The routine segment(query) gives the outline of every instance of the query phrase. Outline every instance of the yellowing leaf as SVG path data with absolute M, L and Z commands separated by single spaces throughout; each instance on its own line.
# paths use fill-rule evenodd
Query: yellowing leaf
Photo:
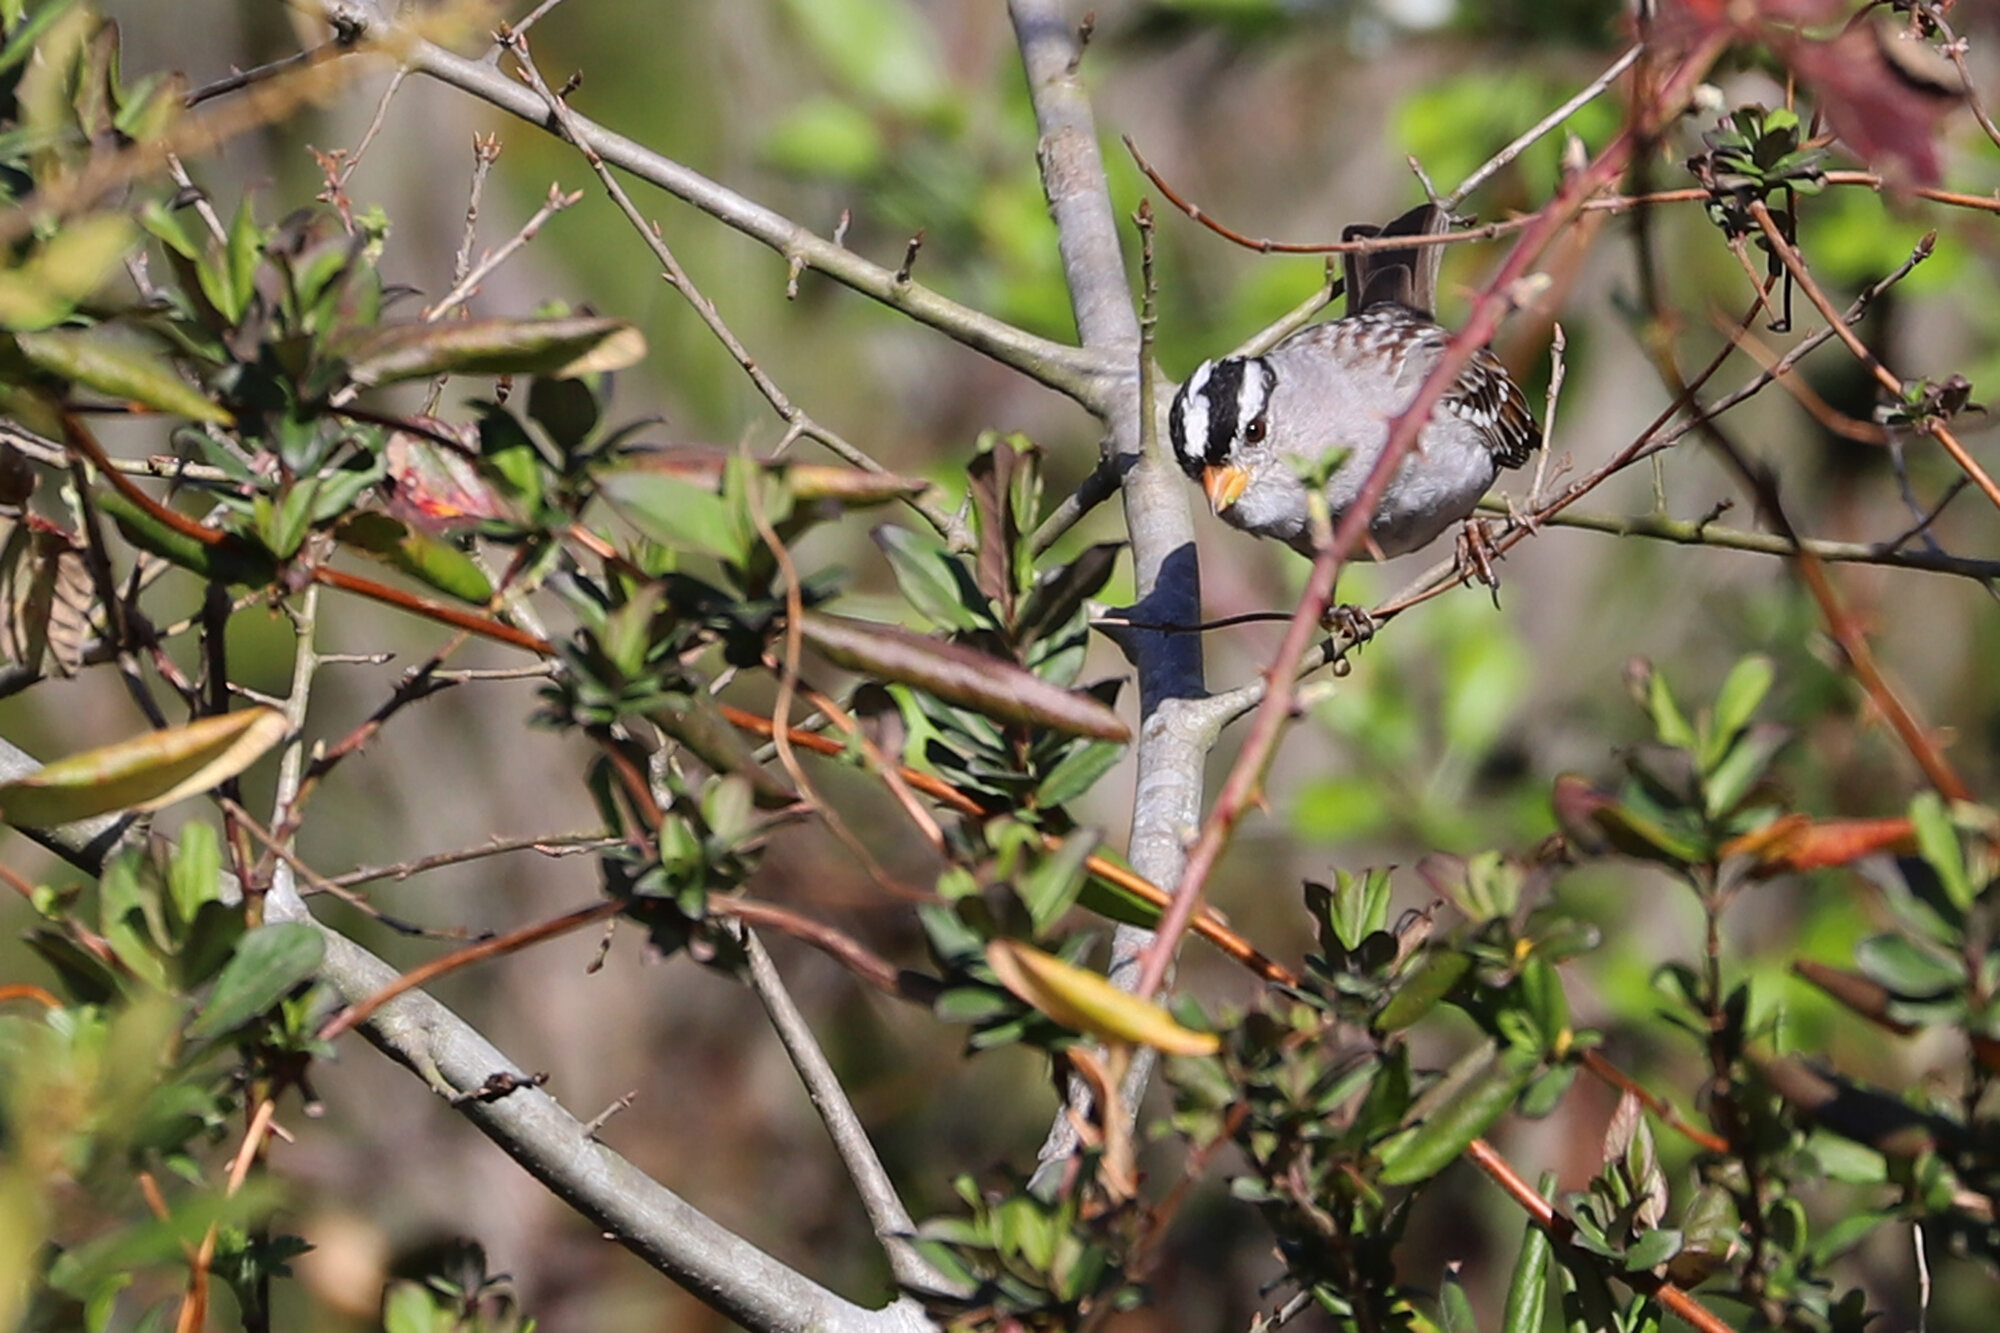
M 213 787 L 243 771 L 286 734 L 284 715 L 270 708 L 253 708 L 151 733 L 59 760 L 20 780 L 0 785 L 0 820 L 17 827 L 48 828 L 120 810 L 151 811 Z
M 1143 1044 L 1172 1055 L 1213 1055 L 1221 1043 L 1215 1034 L 1194 1031 L 1175 1022 L 1163 1008 L 1122 991 L 1101 975 L 1078 967 L 1016 941 L 1001 939 L 987 944 L 986 961 L 1009 992 L 1059 1024 L 1103 1041 Z

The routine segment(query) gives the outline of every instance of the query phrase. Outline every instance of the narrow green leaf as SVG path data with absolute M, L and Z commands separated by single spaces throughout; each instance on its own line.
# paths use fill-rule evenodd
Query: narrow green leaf
M 1414 968 L 1375 1018 L 1373 1026 L 1378 1033 L 1387 1034 L 1401 1031 L 1419 1021 L 1449 995 L 1472 966 L 1472 956 L 1456 949 L 1434 947 L 1426 948 Z
M 1082 830 L 1069 836 L 1055 852 L 1042 857 L 1033 870 L 1018 882 L 1017 891 L 1038 931 L 1046 930 L 1062 917 L 1076 901 L 1085 880 L 1084 863 L 1095 850 L 1099 835 L 1093 830 Z
M 218 838 L 213 826 L 195 819 L 184 825 L 179 834 L 167 875 L 169 894 L 176 918 L 183 924 L 192 923 L 204 904 L 220 899 L 221 856 Z
M 192 1038 L 205 1039 L 229 1032 L 269 1010 L 297 985 L 311 977 L 324 957 L 325 941 L 316 928 L 301 921 L 265 925 L 247 933 L 217 979 L 209 1000 L 187 1030 Z
M 870 534 L 888 561 L 902 595 L 921 615 L 940 628 L 963 631 L 993 625 L 989 599 L 981 592 L 964 565 L 935 542 L 895 525 L 882 525 Z
M 1510 1279 L 1502 1317 L 1501 1333 L 1542 1333 L 1553 1249 L 1549 1235 L 1539 1226 L 1530 1222 L 1525 1225 L 1523 1238 Z M 1552 1178 L 1545 1176 L 1539 1187 L 1543 1197 L 1549 1198 L 1553 1187 Z
M 1718 755 L 1726 750 L 1737 734 L 1747 727 L 1767 694 L 1775 678 L 1775 669 L 1771 658 L 1753 653 L 1737 662 L 1720 688 L 1714 707 L 1712 744 Z
M 1681 712 L 1662 674 L 1653 670 L 1648 679 L 1648 709 L 1653 721 L 1657 738 L 1664 744 L 1691 751 L 1696 745 L 1696 734 Z
M 216 543 L 206 543 L 169 526 L 116 490 L 106 490 L 94 496 L 98 506 L 112 517 L 121 533 L 134 545 L 209 580 L 231 585 L 265 584 L 275 575 L 276 566 L 266 551 L 233 536 Z
M 1456 1159 L 1474 1139 L 1480 1136 L 1507 1110 L 1541 1065 L 1537 1058 L 1510 1049 L 1457 1094 L 1405 1134 L 1391 1140 L 1383 1147 L 1381 1181 L 1387 1185 L 1409 1185 L 1430 1178 Z
M 224 261 L 226 268 L 228 294 L 233 305 L 221 307 L 232 322 L 241 322 L 254 290 L 256 269 L 263 253 L 263 233 L 256 223 L 250 197 L 246 192 L 231 222 Z
M 1059 807 L 1089 791 L 1099 779 L 1123 758 L 1124 747 L 1108 742 L 1093 742 L 1076 747 L 1048 772 L 1034 794 L 1033 803 L 1039 809 L 1046 810 Z
M 487 605 L 495 593 L 489 578 L 468 553 L 447 540 L 409 526 L 383 512 L 364 512 L 354 514 L 338 526 L 334 534 L 340 543 L 365 552 L 451 596 L 476 605 Z

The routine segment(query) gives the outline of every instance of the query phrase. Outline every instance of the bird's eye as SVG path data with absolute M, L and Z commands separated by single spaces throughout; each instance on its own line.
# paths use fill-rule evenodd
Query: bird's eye
M 1261 444 L 1266 438 L 1268 426 L 1266 416 L 1260 414 L 1249 423 L 1245 430 L 1245 439 L 1248 444 L 1254 445 Z

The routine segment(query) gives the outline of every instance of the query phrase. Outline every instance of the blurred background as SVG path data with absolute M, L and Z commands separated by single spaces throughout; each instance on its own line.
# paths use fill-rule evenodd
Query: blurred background
M 1772 654 L 1779 682 L 1765 715 L 1798 728 L 1782 769 L 1800 808 L 1827 815 L 1901 812 L 1918 776 L 1842 675 L 1810 603 L 1776 559 L 1550 528 L 1507 555 L 1498 600 L 1462 589 L 1396 620 L 1285 742 L 1267 811 L 1244 826 L 1212 887 L 1213 899 L 1267 953 L 1293 960 L 1308 943 L 1297 881 L 1444 852 L 1529 848 L 1554 830 L 1546 794 L 1558 772 L 1605 776 L 1643 727 L 1623 685 L 1628 658 L 1651 658 L 1684 699 L 1706 699 L 1743 652 Z M 537 60 L 579 111 L 817 230 L 891 267 L 921 229 L 917 276 L 951 296 L 1051 337 L 1075 336 L 1035 167 L 1035 132 L 1003 6 L 945 0 L 568 0 L 531 30 Z M 1186 198 L 1250 236 L 1321 241 L 1422 199 L 1411 158 L 1444 190 L 1597 74 L 1626 46 L 1622 6 L 1607 0 L 1100 1 L 1084 68 L 1122 212 L 1153 193 L 1117 141 L 1125 134 Z M 857 1300 L 885 1299 L 887 1272 L 809 1106 L 747 992 L 684 958 L 655 966 L 629 931 L 592 974 L 599 938 L 573 937 L 454 977 L 438 991 L 584 1119 L 635 1092 L 603 1139 L 724 1223 Z M 456 1235 L 476 1236 L 546 1331 L 709 1328 L 720 1322 L 546 1194 L 403 1071 L 351 1039 L 317 1081 L 323 1116 L 289 1116 L 277 1166 L 297 1184 L 292 1225 L 320 1248 L 297 1266 L 324 1308 L 285 1327 L 364 1328 L 385 1266 Z M 440 294 L 462 236 L 476 134 L 504 143 L 478 217 L 478 250 L 501 245 L 558 185 L 587 192 L 482 288 L 474 312 L 519 315 L 556 299 L 641 323 L 652 355 L 618 382 L 617 409 L 659 442 L 775 445 L 783 426 L 672 290 L 571 149 L 449 90 L 412 78 L 398 87 L 347 195 L 391 218 L 386 280 Z M 1094 423 L 1066 401 L 812 274 L 789 299 L 784 261 L 646 186 L 633 194 L 754 356 L 802 407 L 892 467 L 959 486 L 980 430 L 1023 431 L 1045 449 L 1052 500 L 1087 473 L 1099 449 Z M 580 746 L 531 727 L 533 683 L 467 685 L 405 713 L 314 803 L 301 854 L 327 875 L 506 838 L 591 830 Z M 1017 1050 L 965 1061 L 960 1034 L 864 989 L 819 956 L 777 941 L 773 947 L 918 1217 L 953 1209 L 952 1176 L 1028 1165 L 1055 1103 L 1042 1064 Z M 1933 229 L 1938 252 L 1876 306 L 1862 333 L 1904 377 L 1967 375 L 1978 399 L 2000 371 L 1999 232 L 1992 217 L 1839 189 L 1805 202 L 1801 244 L 1838 302 L 1890 271 Z M 1508 324 L 1498 347 L 1541 407 L 1553 320 L 1565 330 L 1567 375 L 1551 445 L 1552 477 L 1584 473 L 1633 439 L 1669 401 L 1639 347 L 1630 223 L 1600 218 L 1552 255 L 1549 300 Z M 1966 579 L 1847 566 L 1837 578 L 1886 664 L 1978 791 L 1994 793 L 2000 631 L 1990 590 Z M 1549 891 L 1605 931 L 1603 949 L 1566 969 L 1579 1023 L 1606 1029 L 1613 1058 L 1686 1109 L 1701 1076 L 1695 1047 L 1640 1043 L 1658 963 L 1699 951 L 1700 910 L 1666 879 L 1628 867 L 1568 874 Z M 1765 886 L 1732 914 L 1731 962 L 1796 1038 L 1889 1088 L 1923 1079 L 1936 1052 L 1867 1033 L 1785 976 L 1793 957 L 1845 964 L 1871 910 L 1849 876 Z M 1957 471 L 1929 445 L 1901 455 L 1837 438 L 1774 388 L 1733 417 L 1738 438 L 1777 469 L 1799 526 L 1817 537 L 1872 542 L 1901 534 L 1952 485 Z M 1315 289 L 1321 261 L 1247 254 L 1173 212 L 1157 195 L 1162 364 L 1173 377 L 1232 347 Z M 113 0 L 128 72 L 180 68 L 195 86 L 322 39 L 297 9 L 249 0 Z M 1139 1327 L 1241 1328 L 1276 1266 L 1253 1216 L 1212 1188 L 1190 1202 Z M 503 930 L 583 904 L 599 890 L 593 861 L 523 853 L 373 887 L 382 910 L 432 926 Z M 356 146 L 390 81 L 374 67 L 338 98 L 187 167 L 222 202 L 248 188 L 266 220 L 310 202 L 324 182 L 311 154 Z M 844 928 L 899 961 L 922 956 L 908 903 L 888 899 L 825 834 L 802 827 L 775 844 L 753 890 Z M 1695 205 L 1652 218 L 1684 367 L 1705 363 L 1749 298 L 1743 271 Z M 1413 1225 L 1408 1281 L 1435 1284 L 1445 1253 L 1481 1256 L 1462 1276 L 1489 1319 L 1521 1228 L 1515 1207 L 1465 1170 Z M 427 626 L 344 604 L 322 637 L 325 651 L 399 651 L 398 661 L 327 669 L 313 701 L 312 734 L 345 735 L 437 637 Z M 0 701 L 0 732 L 44 757 L 123 736 L 141 723 L 116 681 L 102 672 Z M 1752 524 L 1746 497 L 1691 442 L 1601 488 L 1582 509 Z M 1207 614 L 1290 609 L 1306 562 L 1222 527 L 1198 517 Z M 1573 1189 L 1591 1173 L 1613 1097 L 1583 1082 L 1549 1121 L 1512 1124 L 1496 1139 L 1525 1175 L 1551 1168 Z M 935 867 L 892 805 L 865 780 L 823 769 L 824 786 L 894 874 L 921 886 Z M 819 529 L 800 559 L 848 570 L 856 614 L 907 615 L 861 523 Z M 1564 138 L 1533 146 L 1465 205 L 1485 221 L 1537 206 L 1555 186 Z M 1989 1277 L 1937 1256 L 1931 1329 L 1985 1327 Z M 2000 186 L 2000 151 L 1963 115 L 1946 123 L 1947 186 L 1977 193 Z M 1278 643 L 1278 623 L 1207 636 L 1211 688 L 1248 681 Z M 2000 556 L 2000 525 L 1976 492 L 1944 510 L 1929 536 L 1955 554 Z M 248 685 L 281 693 L 289 671 L 289 628 L 276 617 L 231 649 Z M 1866 419 L 1873 388 L 1832 346 L 1804 363 L 1807 382 L 1835 408 Z M 1867 1258 L 1875 1306 L 1913 1323 L 1910 1256 L 1889 1238 Z M 1442 286 L 1448 324 L 1505 251 L 1472 244 L 1451 249 Z M 1344 598 L 1380 601 L 1450 550 L 1349 573 Z M 437 953 L 320 900 L 326 915 L 402 966 Z M 1183 977 L 1205 1000 L 1242 1002 L 1250 983 L 1196 949 Z M 1982 89 L 2000 92 L 1993 10 L 1961 5 Z M 1122 846 L 1132 779 L 1116 772 L 1085 811 Z M 1726 65 L 1722 105 L 1784 98 L 1766 71 Z M 1649 168 L 1656 187 L 1676 186 L 1706 124 L 1689 124 Z M 1577 112 L 1567 129 L 1594 149 L 1619 127 L 1616 94 Z M 69 874 L 5 829 L 0 856 L 31 877 Z M 1115 504 L 1067 539 L 1072 546 L 1121 536 Z M 1964 437 L 1990 461 L 1992 432 L 1968 416 Z M 1430 892 L 1405 869 L 1398 901 L 1419 906 Z M 37 969 L 7 932 L 4 971 Z M 1106 644 L 1093 675 L 1126 670 Z M 1720 389 L 1754 373 L 1740 356 Z

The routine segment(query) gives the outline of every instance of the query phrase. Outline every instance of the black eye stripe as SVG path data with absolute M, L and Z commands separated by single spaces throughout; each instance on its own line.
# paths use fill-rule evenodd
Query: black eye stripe
M 1277 378 L 1266 359 L 1260 358 L 1230 358 L 1202 364 L 1181 387 L 1170 410 L 1170 434 L 1177 462 L 1190 476 L 1198 479 L 1205 468 L 1227 464 L 1241 443 L 1259 444 L 1268 432 L 1268 403 Z

